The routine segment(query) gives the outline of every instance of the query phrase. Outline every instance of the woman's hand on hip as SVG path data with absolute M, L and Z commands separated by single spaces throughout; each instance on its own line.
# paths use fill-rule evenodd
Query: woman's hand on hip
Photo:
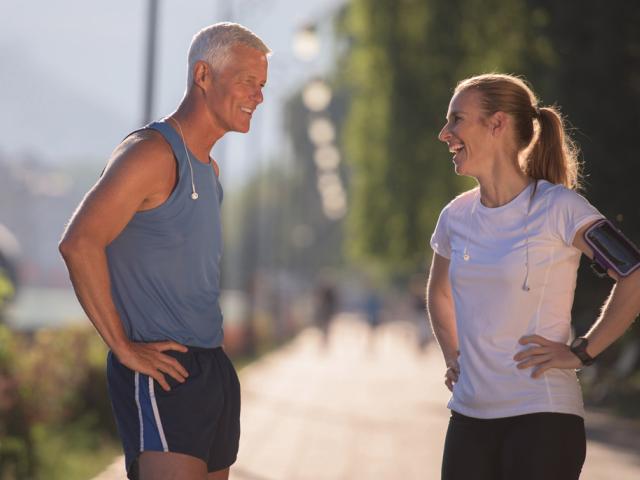
M 577 369 L 582 367 L 582 363 L 578 357 L 570 350 L 568 345 L 560 342 L 555 342 L 539 335 L 529 335 L 520 338 L 519 343 L 522 345 L 531 345 L 531 347 L 519 352 L 513 357 L 515 361 L 519 362 L 516 368 L 521 369 L 533 368 L 531 376 L 534 378 L 539 378 L 548 370 L 553 368 L 564 369 Z
M 460 368 L 457 359 L 451 359 L 446 362 L 447 365 L 447 369 L 445 373 L 445 384 L 451 392 L 454 384 L 457 383 L 460 372 Z

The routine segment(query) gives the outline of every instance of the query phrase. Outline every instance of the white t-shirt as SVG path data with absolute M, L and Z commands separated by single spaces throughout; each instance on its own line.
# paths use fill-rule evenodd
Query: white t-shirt
M 459 359 L 460 375 L 448 407 L 464 415 L 479 418 L 495 418 L 540 412 L 554 412 L 584 415 L 581 391 L 574 370 L 551 369 L 538 379 L 531 378 L 532 369 L 518 370 L 513 355 L 526 348 L 517 342 L 524 335 L 537 334 L 554 341 L 568 343 L 570 335 L 571 312 L 581 251 L 572 246 L 575 234 L 583 226 L 601 218 L 601 214 L 580 195 L 564 187 L 541 180 L 531 201 L 532 184 L 506 205 L 490 209 L 482 205 L 478 188 L 465 192 L 443 208 L 430 244 L 436 253 L 450 260 L 449 275 L 453 294 L 460 353 Z M 526 279 L 530 290 L 522 289 Z M 529 264 L 527 277 L 527 247 Z

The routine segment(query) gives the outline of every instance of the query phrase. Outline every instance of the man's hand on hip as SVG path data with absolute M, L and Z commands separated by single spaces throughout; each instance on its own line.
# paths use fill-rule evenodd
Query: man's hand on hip
M 188 376 L 187 370 L 174 358 L 162 352 L 169 350 L 173 350 L 183 352 L 187 352 L 188 348 L 174 341 L 162 341 L 164 342 L 143 343 L 129 342 L 125 348 L 115 353 L 121 363 L 130 369 L 149 376 L 156 380 L 165 391 L 171 390 L 164 374 L 168 374 L 178 382 L 183 383 Z

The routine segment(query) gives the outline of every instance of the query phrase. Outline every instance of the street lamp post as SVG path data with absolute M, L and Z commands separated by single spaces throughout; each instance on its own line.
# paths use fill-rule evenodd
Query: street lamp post
M 158 14 L 158 6 L 159 0 L 148 0 L 147 29 L 147 40 L 145 56 L 146 62 L 146 66 L 144 86 L 144 99 L 142 123 L 147 124 L 152 120 L 155 83 L 156 38 Z

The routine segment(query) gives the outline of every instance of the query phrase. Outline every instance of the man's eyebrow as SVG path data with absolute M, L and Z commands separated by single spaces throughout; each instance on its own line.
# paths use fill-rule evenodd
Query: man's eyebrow
M 246 78 L 253 79 L 253 80 L 257 80 L 258 78 L 256 75 L 252 74 L 247 74 Z M 263 85 L 266 84 L 266 80 L 263 82 L 261 82 Z

